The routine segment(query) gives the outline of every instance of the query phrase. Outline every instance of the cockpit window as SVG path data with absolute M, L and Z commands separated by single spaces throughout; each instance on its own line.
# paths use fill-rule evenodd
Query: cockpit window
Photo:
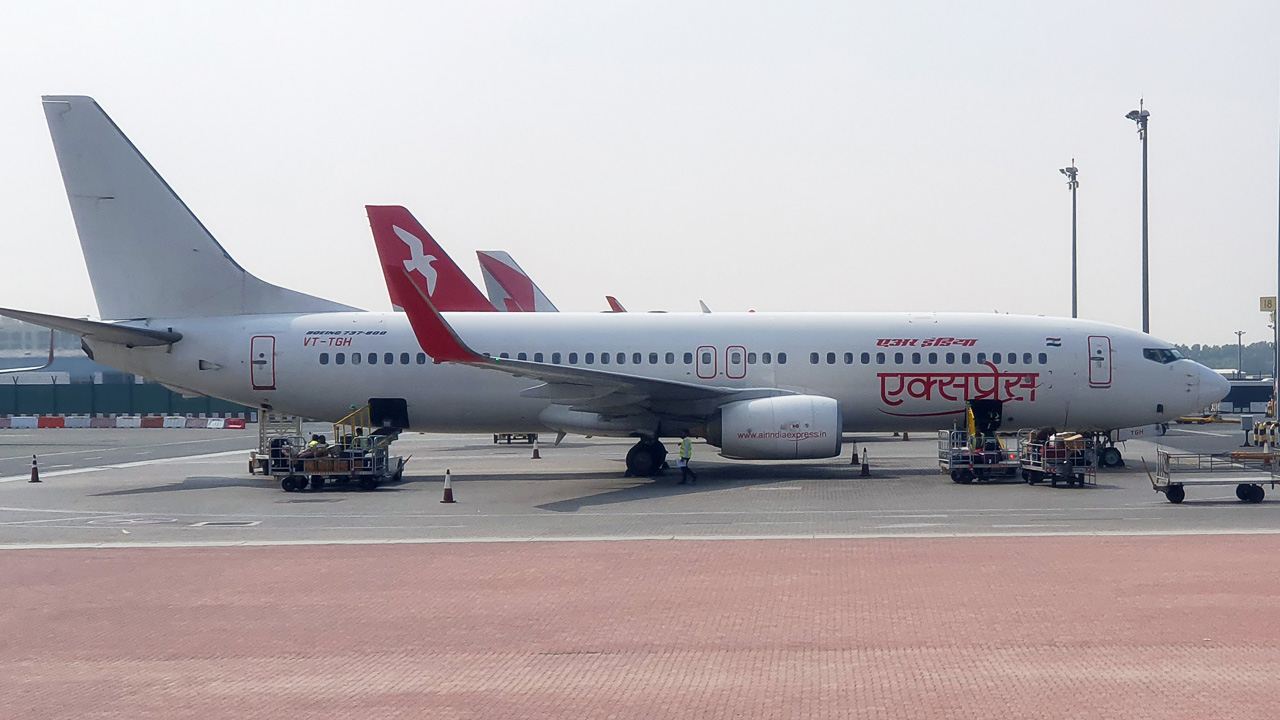
M 1184 357 L 1177 349 L 1169 348 L 1148 348 L 1143 350 L 1143 355 L 1146 359 L 1164 364 L 1171 363 Z

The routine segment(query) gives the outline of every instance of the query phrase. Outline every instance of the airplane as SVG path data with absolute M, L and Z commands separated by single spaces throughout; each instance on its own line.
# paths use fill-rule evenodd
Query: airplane
M 44 106 L 102 322 L 0 308 L 0 314 L 80 335 L 87 353 L 97 361 L 177 387 L 238 403 L 323 420 L 337 419 L 365 403 L 382 423 L 422 432 L 549 432 L 638 438 L 627 454 L 626 470 L 637 477 L 657 474 L 666 454 L 661 438 L 700 435 L 727 457 L 772 460 L 838 457 L 844 432 L 945 430 L 965 415 L 967 403 L 981 403 L 1008 427 L 1055 427 L 1100 431 L 1166 422 L 1222 399 L 1230 386 L 1218 373 L 1180 356 L 1171 344 L 1137 331 L 1088 320 L 970 313 L 567 313 L 442 312 L 433 304 L 422 250 L 395 232 L 374 234 L 390 296 L 407 312 L 367 312 L 266 283 L 238 266 L 91 97 L 47 96 Z
M 521 312 L 559 312 L 556 307 L 508 253 L 500 251 L 477 251 L 484 281 L 490 302 L 499 310 Z

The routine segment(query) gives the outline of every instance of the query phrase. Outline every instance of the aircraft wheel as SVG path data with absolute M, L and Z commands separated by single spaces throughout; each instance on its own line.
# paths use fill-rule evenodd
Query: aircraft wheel
M 639 477 L 649 477 L 658 473 L 666 455 L 665 449 L 659 441 L 640 441 L 629 450 L 626 457 L 627 475 Z
M 1239 484 L 1236 488 L 1235 492 L 1238 499 L 1245 502 L 1248 502 L 1251 495 L 1250 485 L 1246 484 Z
M 1168 501 L 1174 504 L 1179 504 L 1185 499 L 1185 489 L 1181 486 L 1170 486 L 1166 491 L 1166 497 Z
M 1123 459 L 1119 450 L 1113 446 L 1111 446 L 1103 449 L 1100 455 L 1100 463 L 1105 467 L 1123 467 Z

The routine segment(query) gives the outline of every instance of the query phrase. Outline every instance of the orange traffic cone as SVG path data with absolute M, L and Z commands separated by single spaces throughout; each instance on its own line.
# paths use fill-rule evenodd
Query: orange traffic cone
M 455 503 L 452 487 L 450 471 L 447 468 L 445 476 L 443 498 L 440 503 Z
M 536 460 L 541 458 L 539 449 L 538 438 L 535 436 L 533 445 L 534 444 L 532 456 L 531 460 L 532 459 Z
M 860 476 L 866 477 L 871 475 L 870 474 L 866 447 L 863 450 L 861 467 Z
M 31 470 L 31 475 L 29 483 L 40 483 L 39 474 L 36 456 L 33 454 Z

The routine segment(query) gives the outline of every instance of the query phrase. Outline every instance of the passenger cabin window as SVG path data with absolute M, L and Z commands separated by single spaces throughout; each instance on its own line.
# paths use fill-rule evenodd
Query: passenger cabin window
M 860 356 L 860 360 L 862 364 L 870 364 L 870 353 L 866 352 L 862 352 Z
M 500 353 L 500 358 L 505 358 L 509 359 L 510 357 L 509 353 L 505 352 L 501 352 L 503 353 Z
M 606 352 L 600 354 L 600 358 L 601 364 L 609 364 L 610 360 L 610 354 Z M 590 362 L 590 360 L 587 361 Z
M 761 356 L 761 362 L 764 364 L 771 364 L 772 360 L 772 354 L 769 352 L 764 352 Z
M 562 354 L 559 352 L 553 352 L 551 356 L 551 362 L 554 364 L 560 364 L 562 360 Z
M 368 364 L 373 365 L 377 364 L 378 360 L 378 356 L 377 353 L 368 353 L 367 358 L 368 356 Z
M 1002 360 L 1001 361 L 1002 356 L 1001 353 L 994 353 L 992 361 L 995 364 L 1001 364 Z
M 1145 359 L 1164 364 L 1171 363 L 1183 358 L 1180 352 L 1175 349 L 1149 349 L 1143 349 L 1143 355 Z
M 741 351 L 735 350 L 730 353 L 730 362 L 734 365 L 738 365 L 742 363 L 742 355 Z
M 651 352 L 648 356 L 648 360 L 649 364 L 654 365 L 659 364 L 659 358 L 657 352 Z
M 632 354 L 632 363 L 637 365 L 643 363 L 642 354 L 637 352 Z M 652 359 L 651 364 L 656 363 L 656 355 L 651 354 Z
M 569 364 L 578 364 L 578 355 L 575 351 L 568 354 L 568 360 Z
M 882 352 L 878 352 L 876 355 L 876 364 L 884 364 L 886 361 L 886 355 Z
M 904 354 L 900 352 L 894 354 L 894 363 L 901 365 L 904 361 Z
M 701 363 L 708 366 L 712 364 L 712 353 L 703 351 L 701 354 Z
M 1023 353 L 1023 364 L 1032 364 L 1033 360 L 1031 353 Z
M 528 357 L 526 352 L 519 352 L 517 355 L 517 359 L 522 361 L 527 360 Z
M 971 355 L 967 352 L 961 354 L 961 364 L 970 364 L 971 360 Z
M 405 365 L 410 364 L 410 354 L 406 352 L 400 354 L 400 364 Z
M 827 352 L 826 355 L 826 360 L 827 364 L 835 364 L 836 360 L 836 354 L 833 352 Z
M 1017 353 L 1008 353 L 1008 360 L 1009 364 L 1017 364 L 1018 360 L 1018 356 Z
M 383 357 L 383 363 L 389 365 L 394 364 L 395 358 L 393 353 L 385 353 Z
M 938 355 L 935 351 L 928 354 L 928 360 L 929 364 L 937 364 L 938 360 Z
M 750 366 L 756 364 L 757 360 L 757 354 L 753 352 L 749 352 L 747 355 L 747 362 Z
M 955 364 L 955 353 L 947 352 L 945 358 L 947 364 Z
M 922 357 L 920 353 L 916 352 L 912 354 L 912 364 L 920 364 Z
M 843 356 L 844 364 L 853 364 L 854 360 L 853 353 L 849 352 L 845 352 Z
M 1047 364 L 1047 353 L 1039 353 L 1038 358 L 1038 362 L 1042 365 Z
M 664 357 L 665 363 L 669 365 L 675 363 L 675 355 L 671 352 L 667 352 Z
M 810 355 L 810 360 L 811 364 L 818 364 L 819 360 L 819 354 L 816 352 L 812 352 Z
M 978 364 L 982 364 L 986 363 L 987 359 L 986 353 L 979 352 L 976 359 Z
M 345 364 L 346 357 L 345 353 L 340 352 L 335 355 L 335 362 L 337 365 L 341 365 Z
M 777 355 L 777 360 L 778 364 L 786 364 L 787 360 L 787 356 L 785 352 L 779 352 Z
M 417 364 L 421 365 L 425 365 L 427 360 L 427 355 L 424 353 L 417 353 L 416 360 Z
M 692 364 L 693 360 L 693 353 L 689 352 L 685 352 L 683 355 L 683 364 L 688 365 Z
M 319 359 L 320 365 L 325 365 L 329 364 L 329 353 L 320 353 Z
M 594 353 L 589 352 L 584 354 L 584 362 L 589 365 L 594 364 L 595 357 Z
M 538 352 L 533 355 L 534 361 L 540 363 L 544 361 L 544 356 L 542 352 Z

